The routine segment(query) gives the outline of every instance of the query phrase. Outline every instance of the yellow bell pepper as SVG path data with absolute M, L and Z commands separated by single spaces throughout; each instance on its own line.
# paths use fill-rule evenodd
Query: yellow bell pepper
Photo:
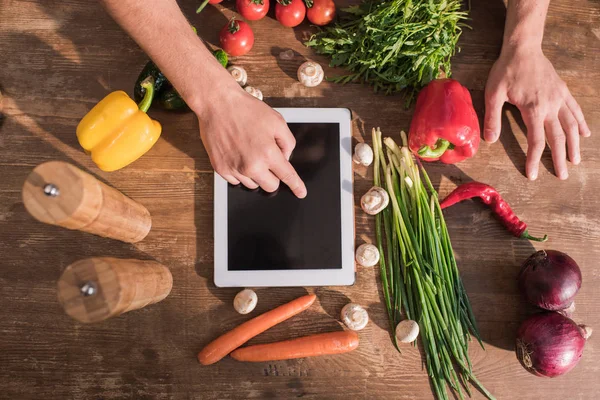
M 91 109 L 78 124 L 76 132 L 79 143 L 85 150 L 91 154 L 92 159 L 102 171 L 114 171 L 122 168 L 135 161 L 149 150 L 156 142 L 160 136 L 162 128 L 159 122 L 151 119 L 146 113 L 150 106 L 154 95 L 154 79 L 150 77 L 141 83 L 145 90 L 144 97 L 138 106 L 124 91 L 116 91 L 109 94 Z

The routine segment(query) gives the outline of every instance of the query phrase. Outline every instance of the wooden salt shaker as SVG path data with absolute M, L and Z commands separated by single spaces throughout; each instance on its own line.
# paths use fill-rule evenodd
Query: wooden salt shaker
M 117 190 L 99 181 L 94 177 L 70 164 L 59 161 L 51 161 L 38 165 L 28 176 L 23 186 L 22 193 L 23 201 L 27 210 L 33 217 L 42 222 L 70 229 L 79 230 L 131 243 L 139 242 L 146 237 L 151 227 L 151 217 L 149 211 L 142 205 L 127 197 Z
M 105 257 L 83 259 L 70 265 L 66 268 L 58 282 L 58 299 L 67 314 L 82 323 L 93 323 L 159 302 L 168 296 L 172 287 L 172 276 L 168 268 L 157 262 Z

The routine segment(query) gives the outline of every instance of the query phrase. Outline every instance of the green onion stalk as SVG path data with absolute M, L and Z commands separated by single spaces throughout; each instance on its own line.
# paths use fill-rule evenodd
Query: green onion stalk
M 427 371 L 435 394 L 438 399 L 448 399 L 448 387 L 459 399 L 464 399 L 463 389 L 470 397 L 469 381 L 489 399 L 495 399 L 477 379 L 473 373 L 468 353 L 468 344 L 472 334 L 483 347 L 474 316 L 458 270 L 446 224 L 443 217 L 438 197 L 424 168 L 416 163 L 407 146 L 406 134 L 402 132 L 403 147 L 399 147 L 391 138 L 382 139 L 380 129 L 373 129 L 374 162 L 374 184 L 387 190 L 391 204 L 376 216 L 376 239 L 380 254 L 380 272 L 384 299 L 394 344 L 399 351 L 394 333 L 395 327 L 404 317 L 418 322 L 424 351 Z

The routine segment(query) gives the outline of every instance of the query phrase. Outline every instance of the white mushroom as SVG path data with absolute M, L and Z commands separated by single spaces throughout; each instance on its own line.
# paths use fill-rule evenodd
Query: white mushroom
M 247 73 L 243 67 L 237 66 L 231 66 L 227 68 L 227 69 L 231 75 L 239 85 L 243 87 L 246 85 L 247 81 Z
M 246 92 L 247 92 L 256 98 L 262 101 L 263 100 L 263 96 L 262 92 L 258 89 L 254 87 L 250 86 L 247 86 L 244 88 Z
M 367 214 L 374 215 L 378 214 L 381 211 L 386 208 L 389 202 L 389 196 L 385 189 L 375 186 L 362 196 L 361 201 L 361 207 Z
M 367 324 L 369 320 L 369 317 L 367 312 L 364 308 L 357 304 L 353 303 L 348 303 L 350 304 L 345 305 L 341 311 L 341 319 L 346 326 L 350 329 L 354 331 L 362 330 Z
M 249 289 L 244 289 L 237 294 L 234 299 L 233 304 L 236 311 L 241 314 L 247 314 L 253 311 L 257 304 L 257 295 L 253 290 Z
M 397 341 L 403 343 L 410 343 L 414 341 L 418 337 L 419 333 L 419 327 L 418 323 L 412 320 L 405 319 L 407 320 L 403 320 L 397 325 L 395 333 Z
M 293 60 L 295 57 L 295 52 L 291 49 L 287 49 L 289 50 L 281 51 L 279 54 L 279 58 L 282 60 Z
M 361 245 L 356 249 L 355 258 L 357 263 L 365 267 L 370 267 L 374 266 L 379 262 L 380 256 L 379 250 L 376 246 L 372 244 L 365 243 Z
M 298 79 L 304 86 L 309 87 L 314 87 L 319 85 L 322 81 L 324 77 L 324 72 L 322 68 L 318 63 L 311 61 L 306 61 L 299 67 L 297 75 L 298 75 Z
M 361 164 L 365 166 L 369 166 L 372 164 L 374 156 L 372 148 L 366 143 L 358 143 L 355 147 L 355 149 L 353 157 L 353 161 L 358 164 Z

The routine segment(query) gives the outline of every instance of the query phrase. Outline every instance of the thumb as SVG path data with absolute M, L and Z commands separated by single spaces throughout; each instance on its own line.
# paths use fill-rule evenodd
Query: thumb
M 484 139 L 488 142 L 492 143 L 497 141 L 500 135 L 501 129 L 501 124 L 502 108 L 507 99 L 505 93 L 496 91 L 489 94 L 487 88 L 486 90 L 484 129 Z

